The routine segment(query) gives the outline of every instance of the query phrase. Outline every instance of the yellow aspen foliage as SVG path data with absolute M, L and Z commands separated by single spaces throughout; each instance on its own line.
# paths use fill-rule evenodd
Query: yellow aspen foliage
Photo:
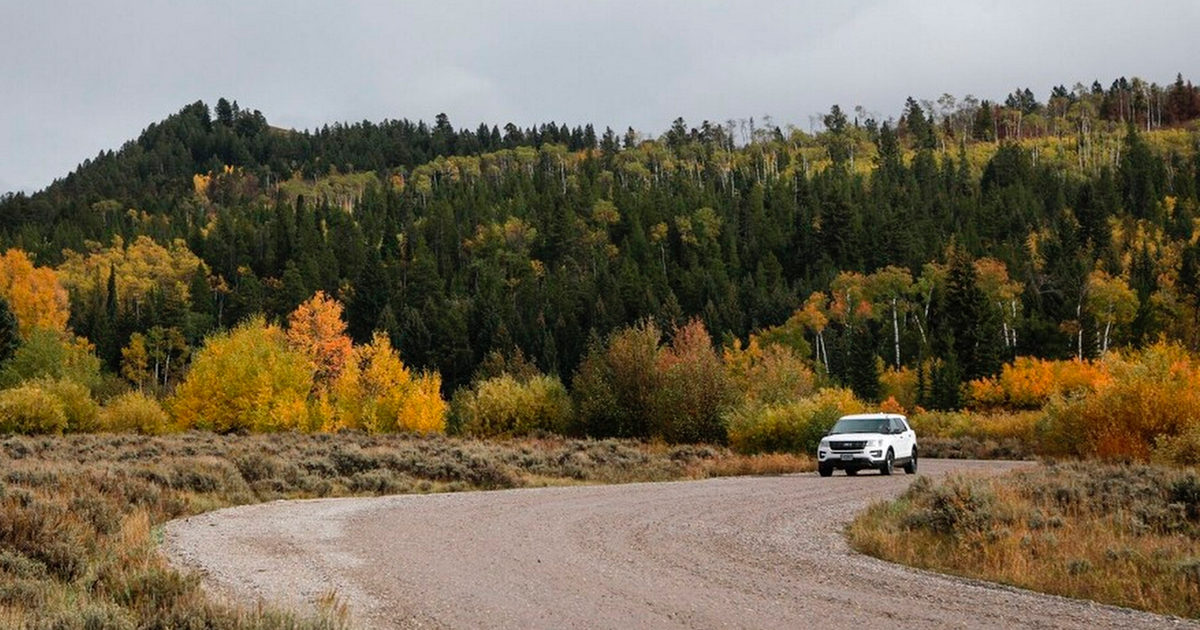
M 308 396 L 313 386 L 313 366 L 306 356 L 288 346 L 284 332 L 274 325 L 269 326 L 261 316 L 248 320 L 231 331 L 210 336 L 195 356 L 191 369 L 168 403 L 169 410 L 180 426 L 224 433 L 239 431 L 276 431 L 308 428 Z
M 414 375 L 403 363 L 385 334 L 376 333 L 371 343 L 356 349 L 353 363 L 334 384 L 335 406 L 339 415 L 339 425 L 376 432 L 408 431 L 422 433 L 442 432 L 445 428 L 447 404 L 440 394 L 441 376 L 435 372 Z
M 66 331 L 69 314 L 68 295 L 54 270 L 47 267 L 35 267 L 28 255 L 20 249 L 8 249 L 0 259 L 0 294 L 8 301 L 17 320 L 21 336 L 26 339 L 35 328 L 56 331 Z
M 156 289 L 186 302 L 190 297 L 187 293 L 190 281 L 198 269 L 204 269 L 201 260 L 190 251 L 182 239 L 174 240 L 168 248 L 163 246 L 143 234 L 128 244 L 119 236 L 114 236 L 111 245 L 106 248 L 95 242 L 88 242 L 88 253 L 80 253 L 68 250 L 64 252 L 65 260 L 58 268 L 63 283 L 76 299 L 89 300 L 98 293 L 102 294 L 106 289 L 110 273 L 115 270 L 116 274 L 115 282 L 118 298 L 124 304 L 137 303 L 147 298 L 150 292 Z
M 200 198 L 207 199 L 207 192 L 212 179 L 212 174 L 202 174 L 198 173 L 193 175 L 193 186 L 195 195 Z
M 897 413 L 905 413 L 899 409 L 912 409 L 917 406 L 918 390 L 917 372 L 914 368 L 904 367 L 897 368 L 889 367 L 884 369 L 880 375 L 881 399 L 891 399 L 899 408 L 894 410 L 888 409 Z
M 322 291 L 318 291 L 313 297 L 302 303 L 289 315 L 288 322 L 287 339 L 289 346 L 305 354 L 316 367 L 315 381 L 318 387 L 328 389 L 338 377 L 351 358 L 353 351 L 352 342 L 346 334 L 346 325 L 342 318 L 343 308 L 340 302 L 329 297 Z
M 136 332 L 131 335 L 128 345 L 121 350 L 122 359 L 121 364 L 121 375 L 134 384 L 138 386 L 139 390 L 144 387 L 150 376 L 148 371 L 149 357 L 145 335 Z

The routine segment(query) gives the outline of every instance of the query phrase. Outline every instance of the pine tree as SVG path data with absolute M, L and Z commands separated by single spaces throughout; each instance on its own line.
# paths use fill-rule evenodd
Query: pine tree
M 14 355 L 21 342 L 21 338 L 17 319 L 6 299 L 0 296 L 0 363 L 5 362 Z
M 390 303 L 391 293 L 386 273 L 377 249 L 373 248 L 368 253 L 367 259 L 353 285 L 353 292 L 347 306 L 346 313 L 351 337 L 358 343 L 366 343 L 370 341 L 384 309 Z
M 870 401 L 878 400 L 880 395 L 880 374 L 878 358 L 875 348 L 875 341 L 873 332 L 869 324 L 865 323 L 860 326 L 855 326 L 850 334 L 849 373 L 850 387 L 859 398 Z
M 93 323 L 91 340 L 96 348 L 97 354 L 111 369 L 119 365 L 121 342 L 117 328 L 119 320 L 119 299 L 116 282 L 116 270 L 115 265 L 111 265 L 109 271 L 104 297 L 103 312 Z

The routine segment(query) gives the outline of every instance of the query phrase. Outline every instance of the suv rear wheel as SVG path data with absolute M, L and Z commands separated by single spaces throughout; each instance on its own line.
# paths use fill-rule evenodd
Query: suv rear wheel
M 893 450 L 889 448 L 884 461 L 880 466 L 880 471 L 882 475 L 891 475 L 894 470 L 894 454 Z
M 913 447 L 910 460 L 904 466 L 905 474 L 916 474 L 918 467 L 918 455 L 916 447 Z

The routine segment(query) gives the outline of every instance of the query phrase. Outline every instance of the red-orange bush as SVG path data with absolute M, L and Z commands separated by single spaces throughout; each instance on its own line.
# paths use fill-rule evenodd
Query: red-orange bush
M 1110 377 L 1098 381 L 1094 392 L 1054 400 L 1046 408 L 1045 416 L 1039 426 L 1042 446 L 1050 454 L 1089 456 L 1121 460 L 1148 460 L 1155 445 L 1168 443 L 1177 436 L 1191 433 L 1200 420 L 1200 362 L 1180 346 L 1161 342 L 1129 355 L 1111 354 L 1103 360 L 1103 366 Z

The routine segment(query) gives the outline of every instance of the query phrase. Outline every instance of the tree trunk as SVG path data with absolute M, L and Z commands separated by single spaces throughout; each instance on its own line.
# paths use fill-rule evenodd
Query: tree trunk
M 898 324 L 897 302 L 897 298 L 892 298 L 892 318 L 894 338 L 895 365 L 898 370 L 901 366 L 900 343 Z
M 1078 330 L 1077 333 L 1077 358 L 1082 361 L 1082 340 L 1083 332 L 1081 314 L 1081 304 L 1077 304 L 1077 310 L 1076 308 Z

